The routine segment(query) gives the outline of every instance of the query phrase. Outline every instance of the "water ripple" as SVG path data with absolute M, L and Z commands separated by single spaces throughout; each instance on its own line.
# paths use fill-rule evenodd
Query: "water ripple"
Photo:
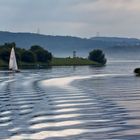
M 140 97 L 139 93 L 140 89 L 139 82 L 135 82 L 138 84 L 133 84 L 136 79 L 130 76 L 116 75 L 112 74 L 111 76 L 102 74 L 98 76 L 94 76 L 91 78 L 90 76 L 82 77 L 81 80 L 79 75 L 77 81 L 74 77 L 74 82 L 70 79 L 71 84 L 63 86 L 59 83 L 57 86 L 43 85 L 40 84 L 43 80 L 48 78 L 47 76 L 45 77 L 46 72 L 37 72 L 31 74 L 27 72 L 22 74 L 11 76 L 1 77 L 0 80 L 0 126 L 0 139 L 9 139 L 13 140 L 18 139 L 44 139 L 50 140 L 59 139 L 63 140 L 67 139 L 71 140 L 78 139 L 80 140 L 85 139 L 134 139 L 132 138 L 138 139 L 140 136 L 139 134 L 140 130 L 140 116 L 139 101 Z M 69 77 L 63 78 L 65 81 Z M 59 82 L 59 78 L 55 78 Z M 107 88 L 109 84 L 111 88 Z

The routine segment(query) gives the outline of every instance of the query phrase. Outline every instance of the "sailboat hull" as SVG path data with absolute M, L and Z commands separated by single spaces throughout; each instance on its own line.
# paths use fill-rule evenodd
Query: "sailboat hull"
M 18 70 L 13 70 L 11 68 L 9 72 L 12 73 L 20 73 L 22 71 Z

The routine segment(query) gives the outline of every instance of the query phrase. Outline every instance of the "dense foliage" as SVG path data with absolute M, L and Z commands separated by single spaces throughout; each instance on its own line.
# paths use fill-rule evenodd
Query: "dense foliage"
M 106 59 L 105 56 L 101 50 L 94 50 L 89 53 L 89 60 L 87 59 L 75 57 L 76 58 L 53 58 L 51 53 L 40 46 L 36 45 L 32 46 L 27 50 L 27 49 L 18 48 L 15 43 L 5 43 L 4 45 L 0 45 L 0 67 L 6 66 L 7 68 L 10 56 L 11 48 L 14 47 L 15 49 L 16 56 L 18 64 L 18 65 L 23 66 L 34 66 L 41 67 L 53 65 L 93 65 L 104 64 L 106 63 Z
M 105 63 L 106 65 L 107 59 L 106 61 L 105 55 L 102 51 L 102 50 L 101 50 L 98 49 L 94 50 L 89 53 L 89 58 L 88 56 L 89 60 L 91 60 L 97 62 L 104 65 Z
M 34 53 L 36 57 L 36 60 L 39 62 L 49 62 L 52 58 L 52 54 L 49 52 L 45 50 L 39 46 L 37 45 L 35 45 L 31 47 L 30 50 L 30 51 Z
M 11 49 L 13 46 L 15 49 L 16 56 L 18 63 L 20 62 L 35 63 L 37 62 L 50 63 L 50 62 L 52 58 L 52 54 L 43 48 L 39 46 L 35 45 L 36 46 L 30 46 L 32 47 L 28 50 L 19 48 L 17 48 L 15 43 L 5 43 L 4 45 L 0 45 L 0 60 L 5 62 L 8 63 L 9 61 L 9 60 Z

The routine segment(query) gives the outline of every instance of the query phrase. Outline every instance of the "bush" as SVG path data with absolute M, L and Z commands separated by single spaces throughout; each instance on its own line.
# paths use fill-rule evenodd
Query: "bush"
M 94 50 L 90 52 L 88 57 L 89 59 L 89 60 L 97 62 L 101 64 L 105 65 L 107 61 L 103 52 L 102 51 L 102 50 L 97 49 L 95 50 Z

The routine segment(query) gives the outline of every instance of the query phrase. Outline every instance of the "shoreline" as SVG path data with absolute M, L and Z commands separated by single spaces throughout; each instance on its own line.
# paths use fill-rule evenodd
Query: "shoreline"
M 54 67 L 63 67 L 67 66 L 65 67 L 70 66 L 74 66 L 72 67 L 81 66 L 89 66 L 98 67 L 102 67 L 105 65 L 95 64 L 79 64 L 71 65 L 73 64 L 69 65 L 71 64 L 57 65 L 39 65 L 39 66 L 35 64 L 34 65 L 30 64 L 32 65 L 20 65 L 18 66 L 20 70 L 21 69 L 46 69 Z M 0 70 L 8 70 L 9 69 L 8 66 L 0 66 Z
M 47 63 L 48 62 L 36 62 L 32 63 L 26 62 L 18 62 L 18 67 L 21 69 L 43 69 L 55 66 L 96 66 L 94 67 L 101 66 L 106 66 L 101 64 L 100 64 L 96 62 L 89 60 L 85 58 L 53 58 L 51 62 Z M 0 64 L 0 69 L 8 69 L 8 63 L 6 62 L 4 62 Z

